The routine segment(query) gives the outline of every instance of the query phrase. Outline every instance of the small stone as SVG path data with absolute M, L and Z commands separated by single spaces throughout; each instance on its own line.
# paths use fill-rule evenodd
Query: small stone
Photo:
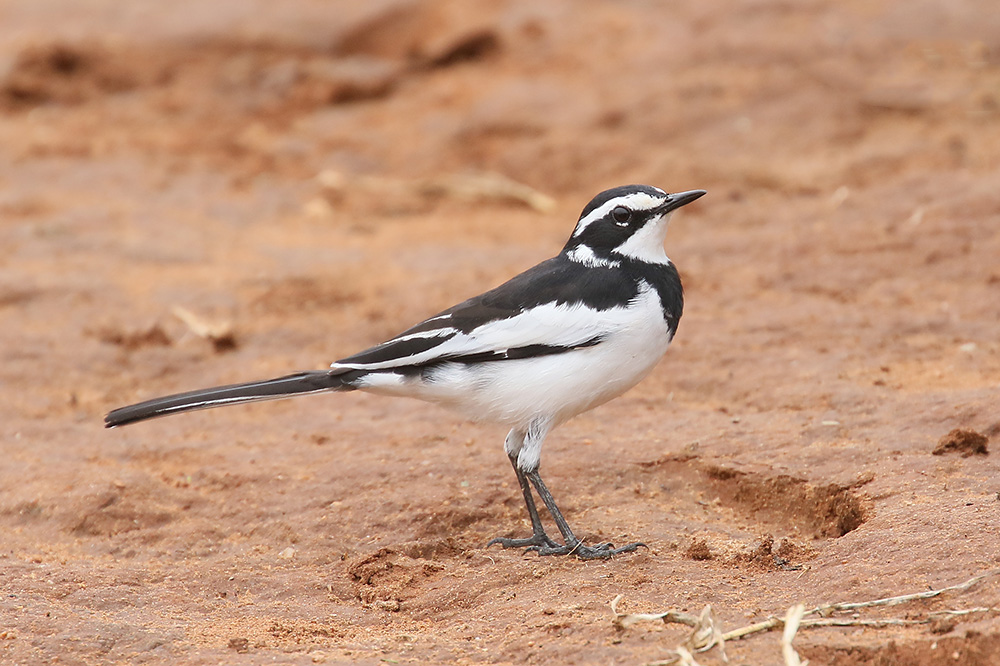
M 229 640 L 228 645 L 229 648 L 239 653 L 245 653 L 249 652 L 249 640 L 244 637 L 234 637 Z
M 710 548 L 705 540 L 694 540 L 687 550 L 685 554 L 688 558 L 698 561 L 705 561 L 713 558 Z
M 942 455 L 953 452 L 959 452 L 964 457 L 975 455 L 988 455 L 987 445 L 989 440 L 987 436 L 972 430 L 962 429 L 954 429 L 941 438 L 933 451 L 933 455 Z

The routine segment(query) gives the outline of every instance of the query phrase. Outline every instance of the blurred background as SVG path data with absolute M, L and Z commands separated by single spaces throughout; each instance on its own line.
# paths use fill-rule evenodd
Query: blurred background
M 995 0 L 488 1 L 2 0 L 0 17 L 0 566 L 13 639 L 0 641 L 0 654 L 28 663 L 57 655 L 205 659 L 269 649 L 306 663 L 338 658 L 445 660 L 638 661 L 657 658 L 657 645 L 626 636 L 610 643 L 606 603 L 620 589 L 571 563 L 556 565 L 474 550 L 500 531 L 525 529 L 497 432 L 421 405 L 360 396 L 203 413 L 109 433 L 99 428 L 105 410 L 154 395 L 317 367 L 366 347 L 559 251 L 587 200 L 604 188 L 635 182 L 710 194 L 676 215 L 666 243 L 686 285 L 687 309 L 669 357 L 639 390 L 558 430 L 546 447 L 554 493 L 597 538 L 650 541 L 654 553 L 608 565 L 647 609 L 712 604 L 730 626 L 803 599 L 830 601 L 949 584 L 1000 562 L 996 528 L 1000 471 L 987 455 L 930 457 L 953 429 L 995 439 L 1000 425 L 1000 15 Z M 970 639 L 961 625 L 946 637 L 962 665 L 999 650 L 997 622 L 981 619 Z M 787 538 L 805 570 L 793 575 L 747 556 L 764 533 Z M 860 636 L 809 642 L 813 659 L 844 658 Z M 917 630 L 890 637 L 917 654 L 932 642 Z M 870 655 L 889 654 L 885 635 L 870 635 Z

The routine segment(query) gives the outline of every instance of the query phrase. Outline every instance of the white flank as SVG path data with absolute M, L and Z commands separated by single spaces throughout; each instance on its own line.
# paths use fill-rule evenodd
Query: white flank
M 641 211 L 653 209 L 663 204 L 668 196 L 667 192 L 663 192 L 662 196 L 655 196 L 642 192 L 636 192 L 611 199 L 592 211 L 586 216 L 580 219 L 573 233 L 573 237 L 578 237 L 592 223 L 603 218 L 616 207 L 623 206 L 635 211 Z
M 419 398 L 458 410 L 472 418 L 524 429 L 541 419 L 553 426 L 624 393 L 648 374 L 667 349 L 671 335 L 663 316 L 660 298 L 648 283 L 642 283 L 640 293 L 625 306 L 598 311 L 584 306 L 543 305 L 512 318 L 487 324 L 466 336 L 460 334 L 428 353 L 414 356 L 429 360 L 436 354 L 467 353 L 508 349 L 532 344 L 576 345 L 600 336 L 601 343 L 554 355 L 476 364 L 445 363 L 424 374 L 406 376 L 390 372 L 369 374 L 358 380 L 357 387 L 375 393 Z M 390 370 L 390 364 L 378 364 Z

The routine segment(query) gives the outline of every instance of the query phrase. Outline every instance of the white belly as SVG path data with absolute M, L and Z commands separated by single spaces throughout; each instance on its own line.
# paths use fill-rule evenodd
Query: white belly
M 414 397 L 457 410 L 471 419 L 499 423 L 509 427 L 522 428 L 540 418 L 550 419 L 553 426 L 622 394 L 643 379 L 652 369 L 666 351 L 671 337 L 655 290 L 648 289 L 629 305 L 617 326 L 598 345 L 546 356 L 471 364 L 445 363 L 422 375 L 371 374 L 359 385 L 360 389 L 381 394 Z

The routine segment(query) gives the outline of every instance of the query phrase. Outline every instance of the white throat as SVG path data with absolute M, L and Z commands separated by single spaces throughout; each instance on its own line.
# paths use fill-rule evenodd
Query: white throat
M 658 264 L 667 264 L 671 263 L 666 254 L 663 246 L 668 225 L 672 212 L 655 220 L 649 221 L 640 229 L 633 234 L 621 245 L 613 249 L 613 252 L 642 262 Z

